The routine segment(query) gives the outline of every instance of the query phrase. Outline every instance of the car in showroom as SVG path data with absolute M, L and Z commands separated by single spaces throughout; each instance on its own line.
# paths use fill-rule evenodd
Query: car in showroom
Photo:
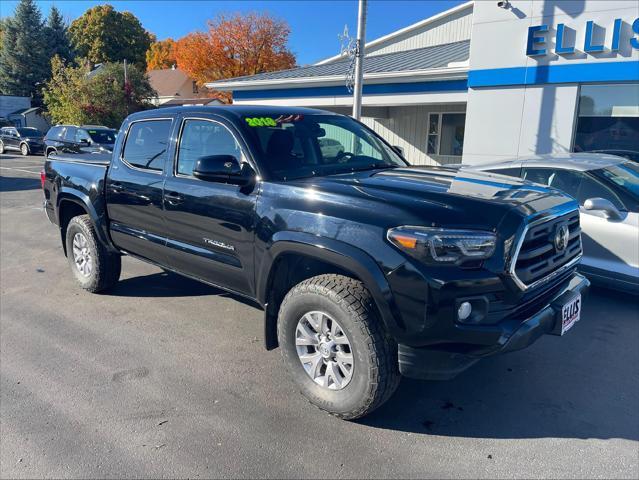
M 519 177 L 532 182 L 561 190 L 577 199 L 580 205 L 580 219 L 582 231 L 583 256 L 580 268 L 594 283 L 632 292 L 639 291 L 639 164 L 616 155 L 588 153 L 537 156 L 461 168 Z
M 30 127 L 2 127 L 0 130 L 0 154 L 10 150 L 18 151 L 24 156 L 34 154 L 43 153 L 44 149 L 44 134 L 38 129 Z
M 58 125 L 51 128 L 47 133 L 44 139 L 46 156 L 56 153 L 108 153 L 112 152 L 117 134 L 116 130 L 104 126 L 92 125 L 75 126 L 73 125 Z

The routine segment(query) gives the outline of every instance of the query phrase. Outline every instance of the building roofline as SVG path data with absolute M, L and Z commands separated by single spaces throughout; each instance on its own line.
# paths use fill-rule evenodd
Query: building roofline
M 473 6 L 475 2 L 474 0 L 469 1 L 440 13 L 388 34 L 366 43 L 364 49 L 374 47 L 384 42 L 439 20 L 445 17 L 456 13 Z M 322 65 L 345 57 L 342 53 L 341 53 L 312 64 L 315 65 Z
M 312 84 L 313 86 L 339 84 L 344 84 L 344 74 L 318 77 L 305 77 L 232 82 L 234 81 L 212 82 L 204 84 L 207 88 L 220 91 L 229 91 L 250 90 L 256 87 L 263 89 L 275 89 L 287 86 L 302 86 Z M 385 82 L 396 80 L 400 83 L 404 82 L 408 83 L 429 80 L 450 80 L 467 78 L 469 69 L 468 63 L 451 67 L 435 68 L 423 70 L 410 70 L 395 72 L 382 72 L 365 74 L 363 80 L 367 83 Z

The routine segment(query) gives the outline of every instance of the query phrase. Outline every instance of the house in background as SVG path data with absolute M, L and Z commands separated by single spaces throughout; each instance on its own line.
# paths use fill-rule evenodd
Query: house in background
M 175 67 L 167 69 L 152 70 L 148 72 L 150 83 L 153 88 L 157 93 L 158 97 L 152 100 L 153 104 L 160 107 L 188 105 L 213 105 L 225 103 L 220 98 L 211 96 L 211 92 L 207 88 L 198 86 L 195 80 L 191 79 L 185 72 Z
M 8 126 L 23 127 L 32 127 L 40 130 L 46 132 L 50 126 L 49 121 L 42 114 L 42 109 L 38 107 L 31 107 L 31 97 L 0 95 L 0 124 Z
M 5 118 L 11 113 L 21 109 L 27 108 L 31 108 L 31 101 L 30 97 L 17 96 L 7 95 L 0 95 L 0 117 Z
M 35 128 L 45 133 L 49 130 L 50 124 L 46 117 L 42 116 L 42 108 L 38 107 L 30 107 L 26 108 L 20 109 L 9 114 L 6 118 L 16 127 L 30 127 Z

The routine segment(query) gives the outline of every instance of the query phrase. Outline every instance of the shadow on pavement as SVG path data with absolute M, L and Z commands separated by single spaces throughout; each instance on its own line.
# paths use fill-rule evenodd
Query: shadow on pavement
M 0 192 L 8 192 L 21 191 L 32 190 L 41 188 L 40 179 L 38 178 L 32 178 L 12 177 L 0 176 Z
M 221 297 L 228 297 L 251 306 L 256 307 L 257 305 L 249 300 L 239 296 L 189 278 L 168 271 L 164 271 L 149 275 L 133 277 L 121 280 L 112 288 L 104 293 L 107 295 L 126 297 L 156 297 L 160 298 L 191 297 L 211 295 Z
M 545 336 L 527 350 L 482 360 L 455 379 L 440 382 L 405 379 L 391 400 L 359 423 L 373 427 L 442 436 L 507 439 L 520 438 L 619 438 L 639 440 L 639 416 L 636 411 L 639 394 L 639 312 L 636 301 L 627 296 L 594 289 L 584 303 L 584 317 L 566 337 Z

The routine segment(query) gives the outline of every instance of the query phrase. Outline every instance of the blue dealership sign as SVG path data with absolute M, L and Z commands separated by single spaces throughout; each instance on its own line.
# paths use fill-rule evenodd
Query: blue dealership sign
M 526 51 L 526 56 L 538 56 L 545 55 L 549 52 L 546 46 L 548 40 L 545 35 L 549 30 L 548 25 L 544 24 L 528 27 L 528 33 Z M 554 53 L 561 55 L 568 55 L 574 53 L 576 48 L 574 42 L 571 44 L 567 38 L 566 31 L 568 28 L 563 23 L 557 24 L 555 39 L 555 48 Z M 606 47 L 603 43 L 597 43 L 594 39 L 594 30 L 596 26 L 593 20 L 588 20 L 585 26 L 585 36 L 583 48 L 584 52 L 593 54 L 605 51 Z M 616 52 L 620 50 L 623 23 L 622 19 L 616 18 L 613 24 L 613 33 L 611 42 L 608 48 L 611 52 Z M 628 41 L 632 48 L 639 49 L 639 38 L 635 37 L 639 34 L 639 17 L 632 24 L 632 31 L 634 34 Z

